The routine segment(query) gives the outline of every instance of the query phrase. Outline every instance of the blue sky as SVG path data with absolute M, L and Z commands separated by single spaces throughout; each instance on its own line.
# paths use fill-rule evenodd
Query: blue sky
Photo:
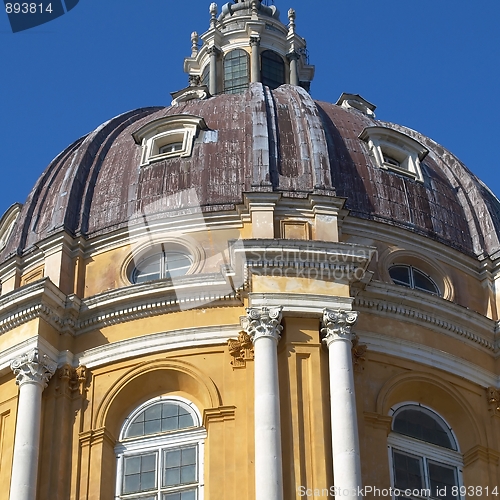
M 480 0 L 474 6 L 470 0 L 443 1 L 359 0 L 274 0 L 285 21 L 289 6 L 297 10 L 297 32 L 307 39 L 311 63 L 316 65 L 316 76 L 310 91 L 315 99 L 335 102 L 342 92 L 358 93 L 376 105 L 378 119 L 400 123 L 426 134 L 452 151 L 500 197 L 498 158 L 500 101 L 497 96 L 500 80 L 500 1 Z M 45 25 L 20 33 L 12 34 L 5 12 L 0 12 L 0 167 L 2 175 L 0 186 L 0 213 L 4 212 L 12 203 L 24 201 L 41 173 L 52 159 L 74 140 L 92 130 L 111 117 L 134 108 L 170 104 L 170 93 L 187 86 L 187 78 L 183 71 L 183 59 L 190 54 L 190 35 L 193 29 L 201 33 L 208 28 L 210 0 L 81 0 L 71 12 Z

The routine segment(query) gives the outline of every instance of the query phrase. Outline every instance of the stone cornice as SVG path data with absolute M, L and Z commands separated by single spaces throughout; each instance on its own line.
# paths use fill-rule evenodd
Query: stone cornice
M 169 281 L 156 282 L 116 289 L 87 299 L 81 300 L 74 295 L 66 296 L 47 278 L 38 281 L 20 288 L 0 298 L 0 335 L 16 327 L 38 318 L 45 320 L 60 332 L 76 335 L 98 328 L 175 311 L 200 307 L 218 307 L 228 305 L 242 305 L 241 301 L 228 282 L 219 275 L 202 275 L 194 277 L 190 277 L 174 284 Z
M 378 282 L 372 282 L 356 297 L 353 308 L 357 310 L 369 312 L 373 314 L 392 317 L 396 316 L 405 321 L 425 327 L 469 342 L 476 347 L 484 349 L 489 352 L 498 352 L 498 342 L 495 335 L 495 322 L 475 312 L 441 298 L 427 293 L 414 290 L 407 290 L 402 287 Z
M 478 259 L 463 253 L 444 244 L 413 232 L 381 222 L 370 220 L 361 219 L 354 216 L 347 216 L 344 221 L 342 227 L 344 235 L 356 235 L 357 239 L 363 237 L 368 239 L 382 241 L 392 245 L 396 245 L 406 249 L 414 249 L 422 254 L 458 269 L 465 273 L 478 279 L 481 268 L 481 264 Z

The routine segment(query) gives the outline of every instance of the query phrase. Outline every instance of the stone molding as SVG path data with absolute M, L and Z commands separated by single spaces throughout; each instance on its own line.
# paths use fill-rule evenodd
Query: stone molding
M 283 327 L 281 324 L 282 314 L 282 306 L 270 308 L 266 307 L 254 308 L 246 308 L 247 316 L 241 317 L 241 324 L 243 329 L 249 336 L 254 344 L 259 338 L 271 338 L 278 342 L 280 340 Z
M 21 386 L 26 383 L 34 383 L 40 385 L 43 389 L 47 386 L 50 379 L 56 371 L 57 364 L 46 355 L 39 352 L 38 348 L 35 348 L 20 356 L 12 361 L 10 366 L 16 377 L 16 384 Z
M 323 317 L 322 321 L 324 326 L 321 330 L 323 337 L 323 342 L 329 347 L 333 342 L 341 340 L 352 342 L 354 339 L 354 335 L 351 331 L 351 328 L 357 320 L 359 312 L 353 311 L 348 311 L 340 310 L 336 311 L 325 309 L 323 313 Z
M 209 424 L 213 422 L 221 422 L 233 420 L 235 419 L 236 406 L 222 406 L 221 407 L 215 408 L 205 409 L 203 415 L 203 427 L 208 428 Z
M 482 446 L 478 445 L 467 451 L 463 456 L 464 464 L 465 468 L 478 460 L 491 464 L 497 467 L 500 461 L 500 454 L 495 450 Z
M 425 311 L 421 308 L 422 304 L 406 304 L 393 302 L 389 300 L 372 297 L 367 297 L 364 292 L 363 296 L 358 295 L 355 300 L 354 304 L 357 309 L 366 310 L 372 314 L 398 316 L 410 322 L 422 325 L 427 328 L 431 328 L 440 332 L 448 332 L 464 338 L 482 347 L 491 352 L 498 352 L 498 348 L 496 344 L 493 340 L 493 327 L 491 331 L 492 340 L 489 340 L 482 335 L 475 333 L 468 329 L 458 325 L 463 322 L 463 307 L 462 309 L 456 323 L 432 313 Z M 445 314 L 453 314 L 453 304 L 446 301 L 447 310 Z M 468 311 L 471 316 L 471 320 L 480 315 L 474 312 Z M 413 302 L 412 298 L 408 296 L 408 301 Z M 484 321 L 484 316 L 477 319 Z M 477 327 L 481 321 L 475 322 Z

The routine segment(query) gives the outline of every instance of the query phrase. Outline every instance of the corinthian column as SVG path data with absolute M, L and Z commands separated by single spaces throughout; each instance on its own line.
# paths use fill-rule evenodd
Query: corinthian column
M 38 461 L 40 441 L 42 393 L 50 378 L 55 372 L 57 365 L 45 355 L 39 353 L 36 348 L 13 360 L 10 365 L 16 377 L 16 382 L 19 387 L 19 392 L 14 450 L 10 495 L 10 500 L 35 500 L 37 484 Z
M 282 328 L 281 323 L 281 307 L 273 308 L 247 308 L 247 315 L 242 321 L 242 326 L 250 336 L 254 344 L 254 358 L 255 380 L 254 384 L 255 398 L 254 408 L 255 424 L 255 470 L 256 500 L 283 500 L 282 457 L 278 373 L 277 346 Z
M 329 354 L 329 367 L 331 410 L 332 441 L 334 472 L 334 482 L 337 500 L 349 498 L 358 499 L 357 490 L 361 485 L 361 471 L 354 382 L 352 357 L 351 352 L 353 336 L 351 332 L 351 326 L 356 322 L 358 313 L 350 311 L 334 311 L 325 309 L 323 315 L 323 341 L 328 346 Z

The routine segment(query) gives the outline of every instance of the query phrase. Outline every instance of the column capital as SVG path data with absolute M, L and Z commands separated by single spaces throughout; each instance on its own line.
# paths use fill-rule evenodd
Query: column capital
M 282 306 L 269 308 L 268 307 L 248 308 L 246 309 L 247 315 L 241 319 L 241 324 L 244 330 L 251 338 L 253 343 L 255 344 L 256 340 L 263 337 L 273 338 L 277 343 L 280 339 L 280 335 L 283 328 L 281 324 L 282 314 Z
M 251 47 L 255 47 L 254 46 L 258 47 L 260 44 L 261 39 L 260 36 L 256 35 L 251 35 L 250 38 L 249 42 Z
M 295 60 L 296 61 L 300 59 L 300 55 L 297 51 L 293 50 L 293 51 L 287 53 L 286 56 L 289 61 Z
M 333 342 L 340 340 L 345 340 L 352 342 L 354 335 L 351 331 L 351 327 L 356 321 L 359 313 L 355 311 L 348 311 L 340 310 L 336 311 L 328 309 L 324 309 L 322 322 L 324 327 L 320 330 L 323 335 L 323 341 L 328 347 Z
M 207 54 L 211 55 L 210 56 L 214 55 L 216 56 L 220 54 L 221 52 L 221 50 L 217 47 L 214 44 L 207 49 Z
M 10 366 L 16 377 L 16 384 L 20 386 L 26 383 L 33 383 L 38 384 L 43 388 L 47 387 L 48 382 L 56 370 L 57 364 L 46 355 L 39 352 L 38 348 L 34 348 L 26 353 L 11 361 Z

